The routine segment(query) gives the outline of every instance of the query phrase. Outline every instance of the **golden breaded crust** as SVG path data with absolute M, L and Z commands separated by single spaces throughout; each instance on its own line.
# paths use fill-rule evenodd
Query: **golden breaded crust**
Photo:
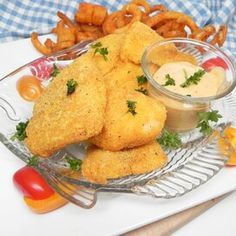
M 79 61 L 79 57 L 71 64 L 66 68 L 60 71 L 60 73 L 53 79 L 49 85 L 44 91 L 42 95 L 38 98 L 34 105 L 33 111 L 33 115 L 35 115 L 39 113 L 44 112 L 45 109 L 50 109 L 51 106 L 57 106 L 65 99 L 65 95 L 64 90 L 62 93 L 61 89 L 65 90 L 66 88 L 64 85 L 66 84 L 68 80 L 77 76 L 79 70 L 85 67 L 85 64 L 81 63 L 83 61 Z
M 129 60 L 136 64 L 140 64 L 141 62 L 141 58 L 146 48 L 153 43 L 161 40 L 164 38 L 159 35 L 156 32 L 146 25 L 142 23 L 137 21 L 132 24 L 126 33 L 125 37 L 124 42 L 121 48 L 120 57 L 122 61 L 126 61 Z
M 108 92 L 107 103 L 105 115 L 105 124 L 100 134 L 90 139 L 91 142 L 101 148 L 112 151 L 116 151 L 121 150 L 126 148 L 130 148 L 142 145 L 149 143 L 155 139 L 159 134 L 164 126 L 164 123 L 166 119 L 166 110 L 163 104 L 152 98 L 144 95 L 141 93 L 133 91 L 127 91 L 123 89 L 116 89 Z M 136 115 L 132 115 L 128 110 L 127 102 L 128 100 L 136 102 Z
M 132 62 L 122 63 L 120 62 L 115 69 L 114 69 L 104 77 L 104 79 L 106 86 L 108 90 L 114 89 L 121 88 L 125 89 L 129 91 L 133 91 L 136 89 L 140 89 L 141 87 L 146 88 L 146 84 L 139 86 L 138 82 L 137 81 L 137 76 L 139 76 L 143 75 L 143 72 L 141 66 L 130 63 Z
M 183 53 L 185 52 L 178 51 L 174 44 L 167 44 L 169 45 L 164 45 L 157 47 L 154 49 L 152 51 L 149 55 L 148 58 L 149 62 L 151 62 L 160 67 L 161 66 L 167 63 L 182 61 L 188 62 L 194 64 L 194 65 L 198 65 L 197 61 L 196 61 L 195 57 L 188 53 Z
M 82 165 L 82 175 L 89 181 L 103 184 L 107 184 L 106 183 L 108 179 L 123 177 L 128 175 L 137 174 L 141 174 L 149 172 L 155 169 L 163 167 L 167 162 L 167 158 L 164 152 L 160 146 L 157 142 L 152 142 L 152 143 L 139 147 L 123 151 L 113 152 L 102 150 L 98 148 L 93 148 L 89 150 L 84 161 Z
M 111 34 L 99 39 L 92 44 L 96 44 L 97 42 L 101 42 L 102 45 L 101 48 L 107 48 L 108 52 L 107 59 L 105 61 L 102 55 L 98 53 L 94 54 L 95 53 L 95 49 L 94 48 L 90 48 L 86 54 L 82 55 L 82 57 L 92 59 L 93 63 L 95 64 L 102 75 L 106 75 L 109 72 L 114 68 L 116 67 L 117 63 L 119 60 L 120 48 L 124 41 L 124 34 Z
M 114 34 L 120 34 L 127 33 L 127 32 L 129 29 L 131 25 L 129 24 L 123 27 L 119 28 L 118 28 L 112 33 Z
M 92 63 L 88 64 L 76 59 L 76 61 L 61 71 L 59 75 L 52 82 L 35 104 L 33 117 L 30 121 L 26 130 L 27 135 L 26 144 L 29 149 L 33 154 L 45 157 L 47 157 L 66 145 L 84 140 L 85 140 L 99 133 L 103 127 L 106 102 L 106 92 L 105 85 L 100 76 L 100 73 Z M 67 87 L 66 82 L 71 79 L 74 79 L 78 84 L 74 93 L 70 95 L 67 95 Z

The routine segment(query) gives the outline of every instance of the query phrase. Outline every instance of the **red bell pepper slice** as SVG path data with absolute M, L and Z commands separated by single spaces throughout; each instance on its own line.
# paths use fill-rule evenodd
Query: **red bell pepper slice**
M 202 64 L 202 67 L 207 71 L 209 71 L 215 67 L 220 67 L 224 69 L 225 70 L 229 69 L 228 68 L 228 65 L 226 64 L 224 60 L 218 57 L 214 57 L 216 58 L 212 58 L 206 61 Z
M 27 166 L 25 166 L 16 172 L 13 177 L 13 181 L 16 186 L 19 190 L 21 190 L 25 197 L 30 198 L 34 200 L 40 200 L 45 199 L 51 196 L 55 193 L 54 191 L 43 178 L 34 168 Z

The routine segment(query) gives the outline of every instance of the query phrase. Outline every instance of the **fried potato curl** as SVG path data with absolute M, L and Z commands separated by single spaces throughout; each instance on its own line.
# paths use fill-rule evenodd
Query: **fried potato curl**
M 103 23 L 107 15 L 107 9 L 104 7 L 99 5 L 83 2 L 81 4 L 80 2 L 79 8 L 76 14 L 75 13 L 75 18 L 76 22 L 86 24 L 90 24 L 98 26 L 101 26 Z
M 37 32 L 32 33 L 31 38 L 32 43 L 39 52 L 46 55 L 68 48 L 83 41 L 91 40 L 95 40 L 104 36 L 112 33 L 118 29 L 126 26 L 127 27 L 136 21 L 140 21 L 154 30 L 161 36 L 165 38 L 172 38 L 176 37 L 191 38 L 202 41 L 209 42 L 210 44 L 222 47 L 226 39 L 227 33 L 227 26 L 222 24 L 217 32 L 214 26 L 210 25 L 200 28 L 192 18 L 184 13 L 170 10 L 162 4 L 150 5 L 147 0 L 132 0 L 127 4 L 126 4 L 119 10 L 108 14 L 106 7 L 91 3 L 82 2 L 74 16 L 74 20 L 69 19 L 65 14 L 59 11 L 57 15 L 60 19 L 56 27 L 51 30 L 57 37 L 56 43 L 48 38 L 43 44 L 39 41 Z

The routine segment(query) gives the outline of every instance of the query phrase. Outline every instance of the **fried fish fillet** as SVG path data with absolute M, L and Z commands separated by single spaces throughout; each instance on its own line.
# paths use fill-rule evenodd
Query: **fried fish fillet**
M 174 44 L 165 44 L 167 45 L 162 45 L 153 49 L 150 53 L 148 57 L 149 63 L 153 63 L 159 66 L 159 67 L 167 63 L 176 62 L 180 61 L 181 62 L 183 61 L 188 62 L 195 65 L 198 65 L 196 58 L 192 55 L 188 53 L 179 51 L 175 46 Z
M 120 57 L 122 61 L 126 61 L 129 60 L 136 64 L 140 64 L 141 62 L 141 58 L 146 48 L 153 43 L 159 41 L 160 41 L 164 38 L 159 35 L 156 32 L 146 25 L 142 23 L 137 21 L 132 24 L 126 32 L 124 40 L 124 42 L 121 48 Z
M 129 28 L 125 28 L 125 35 L 124 42 L 121 48 L 120 57 L 122 61 L 127 61 L 127 60 L 131 61 L 136 64 L 140 64 L 142 56 L 146 48 L 152 44 L 159 41 L 163 40 L 164 38 L 158 34 L 148 26 L 140 22 L 134 22 Z M 150 60 L 152 62 L 159 66 L 160 66 L 166 63 L 180 61 L 185 61 L 189 62 L 193 64 L 197 64 L 196 59 L 192 55 L 178 51 L 174 44 L 169 44 L 167 45 L 163 45 L 160 47 L 156 48 L 152 52 L 153 55 L 150 55 Z M 153 56 L 153 61 L 151 58 Z
M 142 76 L 143 72 L 141 66 L 130 62 L 124 63 L 120 62 L 115 69 L 114 69 L 104 77 L 104 79 L 107 89 L 110 90 L 120 88 L 126 89 L 128 91 L 134 91 L 141 88 L 146 89 L 147 82 L 141 85 L 139 85 L 137 78 L 138 76 Z
M 155 169 L 163 167 L 167 162 L 167 157 L 162 149 L 158 143 L 154 141 L 152 143 L 139 147 L 122 151 L 115 152 L 107 151 L 97 148 L 93 148 L 89 150 L 82 165 L 82 174 L 88 181 L 104 184 L 106 183 L 108 179 L 117 178 L 129 175 L 136 174 L 141 174 L 149 172 Z
M 121 46 L 123 43 L 125 34 L 124 33 L 121 33 L 117 34 L 111 34 L 99 39 L 92 44 L 92 45 L 96 45 L 96 43 L 100 43 L 101 45 L 102 46 L 93 48 L 93 46 L 91 46 L 87 53 L 83 55 L 82 56 L 82 57 L 85 61 L 88 58 L 96 65 L 102 76 L 106 75 L 109 72 L 114 68 L 116 67 L 119 60 L 120 50 Z M 99 51 L 95 53 L 96 49 L 107 49 L 108 54 L 103 57 L 103 56 Z
M 27 146 L 32 153 L 39 156 L 48 157 L 56 151 L 68 144 L 75 143 L 89 138 L 101 132 L 101 130 L 104 124 L 104 119 L 106 103 L 106 90 L 104 82 L 101 78 L 100 74 L 96 67 L 91 63 L 84 62 L 79 59 L 67 67 L 63 69 L 60 73 L 52 82 L 35 104 L 33 116 L 30 120 L 26 130 L 27 136 L 25 141 Z M 78 83 L 74 93 L 67 95 L 67 82 L 72 79 Z
M 130 148 L 142 145 L 149 143 L 155 139 L 155 138 L 161 131 L 164 126 L 164 123 L 166 119 L 166 110 L 163 104 L 156 100 L 150 97 L 146 96 L 141 93 L 134 91 L 127 91 L 123 89 L 116 89 L 108 92 L 107 100 L 107 104 L 105 114 L 105 124 L 100 134 L 90 139 L 91 142 L 101 148 L 112 151 L 116 151 L 121 150 L 126 148 Z M 132 111 L 129 112 L 128 103 L 133 105 L 133 110 L 134 114 L 131 113 Z

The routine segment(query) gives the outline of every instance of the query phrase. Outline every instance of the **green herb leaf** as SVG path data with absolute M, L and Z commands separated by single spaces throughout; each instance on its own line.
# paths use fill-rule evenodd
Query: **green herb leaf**
M 52 77 L 56 77 L 60 72 L 60 71 L 56 64 L 54 62 L 52 71 L 50 75 Z
M 97 42 L 97 43 L 91 45 L 92 48 L 95 49 L 94 54 L 98 54 L 97 53 L 101 55 L 104 59 L 106 61 L 109 59 L 107 58 L 108 52 L 108 48 L 106 47 L 102 47 L 102 43 L 101 42 Z
M 69 80 L 68 79 L 66 86 L 67 84 L 67 95 L 69 95 L 75 92 L 75 90 L 78 85 L 78 83 L 73 79 Z
M 69 165 L 71 170 L 76 171 L 80 169 L 82 162 L 82 160 L 73 158 L 67 156 L 66 158 L 66 162 L 67 161 Z
M 27 136 L 26 132 L 26 128 L 29 122 L 30 121 L 25 121 L 27 122 L 21 122 L 17 124 L 16 128 L 16 132 L 11 138 L 12 142 L 13 141 L 17 139 L 20 141 L 23 141 Z
M 137 81 L 139 86 L 144 84 L 147 83 L 147 79 L 146 76 L 142 75 L 140 76 L 135 77 L 137 78 Z
M 186 81 L 188 78 L 187 71 L 184 69 L 183 70 Z
M 190 96 L 192 95 L 188 94 L 185 96 L 192 97 Z
M 96 43 L 91 45 L 91 48 L 97 49 L 96 48 L 102 47 L 102 43 L 100 42 L 96 42 Z
M 127 100 L 128 111 L 126 112 L 129 112 L 134 116 L 137 114 L 135 110 L 136 108 L 136 103 L 138 102 L 135 101 Z
M 135 89 L 135 91 L 143 93 L 144 95 L 148 95 L 148 92 L 146 88 L 145 90 L 142 86 L 140 89 Z
M 165 147 L 168 148 L 172 149 L 176 149 L 180 147 L 182 143 L 179 135 L 178 134 L 178 133 L 171 132 L 164 128 L 161 135 L 157 140 L 159 143 L 160 144 Z
M 167 79 L 167 80 L 163 86 L 170 86 L 168 85 L 173 86 L 175 85 L 175 81 L 172 77 L 171 78 L 169 74 L 166 74 L 165 78 Z
M 99 53 L 104 59 L 106 62 L 108 59 L 107 57 L 108 53 L 108 49 L 106 48 L 96 48 L 94 54 Z
M 32 156 L 32 157 L 28 159 L 27 165 L 30 166 L 34 167 L 38 165 L 38 160 L 37 156 Z
M 205 121 L 204 121 L 200 123 L 198 123 L 197 127 L 200 128 L 200 132 L 203 133 L 204 136 L 208 136 L 208 135 L 212 134 L 213 130 L 211 126 L 210 127 L 209 122 Z
M 209 123 L 210 121 L 214 122 L 218 122 L 219 119 L 223 117 L 218 113 L 217 109 L 209 112 L 198 112 L 198 114 L 197 114 L 199 119 L 197 127 L 200 128 L 200 132 L 203 133 L 204 136 L 206 136 L 210 135 L 213 131 L 213 130 Z
M 199 69 L 199 70 L 189 77 L 187 79 L 187 75 L 185 69 L 184 72 L 185 70 L 185 75 L 186 81 L 183 83 L 179 85 L 184 88 L 188 87 L 193 84 L 198 84 L 198 83 L 201 79 L 202 76 L 206 73 L 205 70 L 203 70 Z

